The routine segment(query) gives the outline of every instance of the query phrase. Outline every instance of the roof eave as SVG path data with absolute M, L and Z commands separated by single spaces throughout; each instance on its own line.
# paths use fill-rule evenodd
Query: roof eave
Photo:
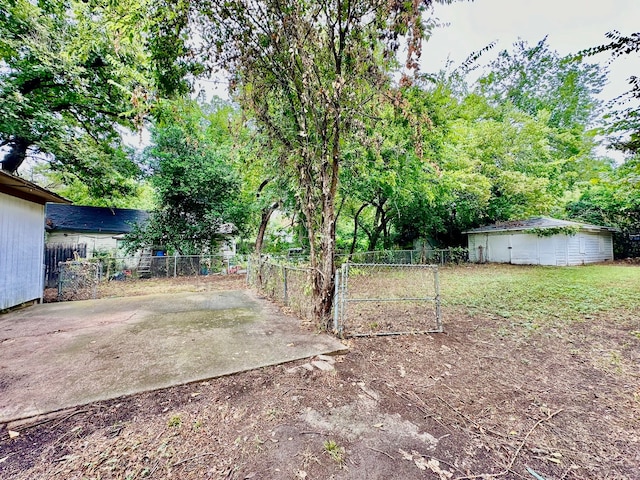
M 71 201 L 24 179 L 0 170 L 0 193 L 4 193 L 25 200 L 42 205 L 49 203 L 71 204 Z

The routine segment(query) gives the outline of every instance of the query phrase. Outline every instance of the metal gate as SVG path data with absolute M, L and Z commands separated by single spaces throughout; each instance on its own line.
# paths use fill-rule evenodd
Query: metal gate
M 441 333 L 443 329 L 441 318 L 438 267 L 434 265 L 387 264 L 361 264 L 345 263 L 336 273 L 336 285 L 334 303 L 334 328 L 339 335 L 344 337 L 375 336 L 427 333 Z

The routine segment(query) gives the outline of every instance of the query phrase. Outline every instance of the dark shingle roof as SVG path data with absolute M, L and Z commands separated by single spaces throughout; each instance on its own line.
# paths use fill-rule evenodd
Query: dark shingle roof
M 98 207 L 54 204 L 48 203 L 45 210 L 45 225 L 47 231 L 66 231 L 112 233 L 127 233 L 131 231 L 133 224 L 146 222 L 149 216 L 148 212 L 141 210 Z
M 580 227 L 582 230 L 597 231 L 607 231 L 614 232 L 618 229 L 611 227 L 593 225 L 572 221 L 556 219 L 548 217 L 533 217 L 525 220 L 507 221 L 501 222 L 468 230 L 461 233 L 483 233 L 507 231 L 524 231 L 534 229 L 540 229 L 561 227 L 574 226 Z

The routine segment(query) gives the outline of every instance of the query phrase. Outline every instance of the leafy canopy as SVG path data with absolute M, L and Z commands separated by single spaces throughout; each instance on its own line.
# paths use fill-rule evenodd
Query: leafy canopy
M 232 164 L 233 142 L 228 130 L 229 117 L 233 112 L 231 107 L 221 103 L 200 106 L 196 101 L 177 100 L 163 102 L 158 108 L 156 124 L 152 127 L 152 145 L 145 150 L 143 157 L 157 196 L 157 209 L 153 211 L 148 223 L 135 229 L 127 238 L 127 248 L 134 251 L 148 246 L 161 246 L 183 254 L 197 254 L 207 251 L 214 252 L 225 233 L 230 233 L 230 226 L 223 228 L 224 224 L 232 223 L 234 231 L 245 226 L 246 208 L 240 200 L 240 179 Z

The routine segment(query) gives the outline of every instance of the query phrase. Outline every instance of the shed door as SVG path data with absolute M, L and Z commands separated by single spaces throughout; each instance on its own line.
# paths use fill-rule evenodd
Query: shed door
M 557 259 L 556 255 L 557 245 L 561 240 L 555 236 L 551 237 L 542 237 L 538 238 L 538 246 L 540 265 L 557 266 Z
M 488 240 L 488 245 L 487 260 L 492 262 L 503 263 L 511 263 L 511 235 L 507 234 L 505 235 L 489 235 Z

